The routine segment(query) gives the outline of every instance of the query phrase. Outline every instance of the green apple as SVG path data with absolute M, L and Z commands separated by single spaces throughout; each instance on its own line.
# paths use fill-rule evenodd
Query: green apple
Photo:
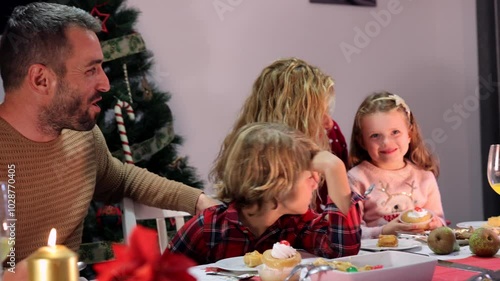
M 495 232 L 490 229 L 486 228 L 477 228 L 471 235 L 469 239 L 469 245 L 471 252 L 477 256 L 482 257 L 491 257 L 495 255 L 500 248 L 500 240 L 498 236 Z
M 451 228 L 444 226 L 435 229 L 431 231 L 428 237 L 427 242 L 430 249 L 435 253 L 441 255 L 449 254 L 456 250 L 458 244 L 456 240 L 455 234 Z M 459 251 L 459 246 L 458 249 Z

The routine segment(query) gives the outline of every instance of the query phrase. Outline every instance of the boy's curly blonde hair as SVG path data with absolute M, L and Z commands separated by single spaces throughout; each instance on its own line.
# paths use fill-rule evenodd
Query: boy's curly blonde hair
M 362 136 L 361 119 L 368 115 L 379 112 L 388 112 L 392 110 L 397 110 L 405 114 L 410 134 L 410 139 L 409 150 L 404 157 L 425 171 L 432 171 L 437 178 L 439 174 L 439 165 L 436 158 L 424 144 L 417 121 L 407 105 L 402 98 L 394 94 L 385 91 L 369 95 L 360 105 L 355 116 L 350 144 L 349 155 L 349 166 L 353 167 L 365 160 L 370 161 L 371 159 L 367 151 L 361 146 Z
M 320 149 L 312 140 L 302 133 L 283 124 L 258 122 L 248 124 L 239 129 L 234 135 L 233 141 L 229 143 L 220 153 L 215 162 L 220 169 L 213 169 L 212 174 L 218 198 L 225 203 L 234 202 L 238 208 L 257 204 L 260 208 L 266 202 L 270 201 L 276 203 L 282 200 L 293 192 L 293 186 L 297 181 L 301 172 L 311 169 L 311 163 L 314 156 Z

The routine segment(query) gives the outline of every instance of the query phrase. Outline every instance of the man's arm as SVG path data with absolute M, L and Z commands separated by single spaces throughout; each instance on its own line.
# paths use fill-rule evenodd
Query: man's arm
M 218 204 L 217 202 L 202 193 L 203 191 L 152 173 L 145 169 L 134 165 L 123 163 L 112 156 L 108 149 L 101 131 L 96 127 L 93 131 L 96 149 L 95 153 L 97 169 L 96 187 L 94 195 L 94 199 L 105 202 L 118 202 L 126 197 L 142 204 L 163 209 L 168 209 L 180 211 L 185 211 L 194 214 L 210 206 Z

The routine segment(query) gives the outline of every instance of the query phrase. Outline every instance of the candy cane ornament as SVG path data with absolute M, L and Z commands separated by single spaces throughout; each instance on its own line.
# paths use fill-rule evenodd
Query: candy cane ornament
M 125 109 L 128 116 L 131 120 L 135 120 L 135 115 L 132 108 L 130 104 L 124 101 L 118 100 L 115 106 L 114 105 L 115 116 L 122 145 L 123 151 L 124 151 L 125 161 L 127 163 L 134 164 L 130 147 L 127 136 L 122 113 L 122 109 Z

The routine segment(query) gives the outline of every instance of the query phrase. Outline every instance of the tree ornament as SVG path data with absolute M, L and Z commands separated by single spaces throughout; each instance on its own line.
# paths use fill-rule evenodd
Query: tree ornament
M 122 109 L 125 108 L 128 116 L 131 120 L 135 120 L 135 115 L 132 108 L 129 103 L 124 101 L 118 100 L 114 108 L 116 120 L 120 137 L 122 144 L 123 151 L 126 163 L 133 164 L 134 162 L 132 156 L 131 150 L 129 144 L 125 126 L 122 114 Z
M 96 217 L 97 223 L 99 227 L 104 227 L 105 225 L 114 226 L 121 226 L 122 220 L 122 214 L 121 209 L 117 207 L 112 205 L 106 205 L 104 206 L 103 206 L 97 210 Z
M 108 33 L 107 26 L 106 28 L 106 23 L 110 16 L 110 14 L 101 13 L 98 9 L 98 6 L 94 6 L 92 10 L 91 11 L 91 15 L 97 18 L 101 21 L 101 31 Z
M 115 38 L 101 42 L 101 46 L 103 53 L 104 58 L 104 62 L 106 62 L 145 51 L 146 50 L 145 43 L 142 37 L 139 33 L 133 33 L 125 36 Z

